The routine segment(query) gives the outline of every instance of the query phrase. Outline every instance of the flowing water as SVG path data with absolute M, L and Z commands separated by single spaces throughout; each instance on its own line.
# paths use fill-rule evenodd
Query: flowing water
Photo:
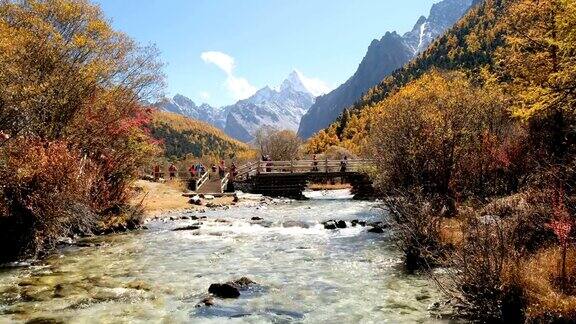
M 272 323 L 428 323 L 437 322 L 429 315 L 428 307 L 441 298 L 429 278 L 404 274 L 401 265 L 401 256 L 388 234 L 374 234 L 359 226 L 338 230 L 325 230 L 321 222 L 329 219 L 378 221 L 384 216 L 375 203 L 352 201 L 345 192 L 315 193 L 310 201 L 238 207 L 226 210 L 172 216 L 192 215 L 208 217 L 201 220 L 156 221 L 148 224 L 149 229 L 127 234 L 102 237 L 91 240 L 98 246 L 69 247 L 39 265 L 23 268 L 0 270 L 0 323 L 25 322 L 32 319 L 40 319 L 73 323 L 219 323 L 223 322 Z M 216 299 L 213 307 L 195 307 L 206 296 L 209 284 L 237 279 L 246 276 L 259 284 L 238 299 Z M 172 231 L 177 227 L 191 225 L 202 222 L 199 231 Z M 263 221 L 252 221 L 252 217 L 261 217 Z

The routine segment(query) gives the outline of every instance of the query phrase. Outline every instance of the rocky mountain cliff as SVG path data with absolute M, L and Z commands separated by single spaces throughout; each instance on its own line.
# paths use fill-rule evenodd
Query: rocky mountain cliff
M 198 106 L 190 99 L 182 95 L 178 94 L 171 99 L 167 98 L 155 104 L 154 106 L 163 111 L 179 114 L 190 118 L 206 122 L 223 130 L 225 126 L 227 114 L 224 109 L 213 107 L 207 104 L 203 104 Z
M 266 127 L 281 130 L 287 129 L 297 131 L 301 118 L 313 104 L 316 100 L 312 90 L 307 86 L 299 72 L 293 71 L 288 77 L 277 89 L 266 87 L 260 90 L 250 98 L 240 101 L 234 105 L 223 108 L 228 112 L 226 123 L 225 130 L 228 135 L 232 137 L 245 142 L 251 142 L 254 138 L 254 134 L 259 128 Z
M 256 92 L 252 97 L 240 101 L 233 105 L 221 108 L 215 108 L 205 104 L 198 106 L 190 99 L 182 95 L 176 95 L 171 100 L 167 98 L 155 104 L 157 108 L 163 111 L 175 113 L 194 119 L 207 122 L 223 130 L 230 136 L 241 141 L 248 142 L 252 141 L 254 133 L 260 128 L 265 127 L 281 130 L 287 129 L 297 131 L 301 118 L 314 103 L 316 95 L 322 94 L 321 90 L 309 83 L 305 77 L 299 71 L 293 71 L 278 88 L 265 87 Z
M 469 9 L 473 5 L 473 0 L 445 0 L 433 5 L 428 18 L 421 16 L 411 31 L 401 36 L 394 32 L 387 33 L 379 40 L 372 41 L 365 56 L 354 75 L 338 88 L 324 96 L 318 97 L 315 103 L 302 118 L 298 133 L 302 138 L 308 138 L 320 130 L 330 125 L 342 112 L 346 108 L 358 101 L 367 90 L 375 86 L 385 78 L 415 57 L 429 46 L 433 40 L 442 35 L 445 31 L 456 23 Z

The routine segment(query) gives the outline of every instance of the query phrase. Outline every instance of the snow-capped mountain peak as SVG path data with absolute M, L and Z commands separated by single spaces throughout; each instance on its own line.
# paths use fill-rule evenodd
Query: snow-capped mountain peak
M 416 55 L 425 50 L 437 37 L 441 35 L 469 10 L 473 3 L 473 0 L 444 0 L 433 5 L 431 9 L 428 17 L 422 16 L 418 21 L 412 30 L 404 35 L 405 43 Z
M 299 92 L 307 93 L 312 95 L 315 97 L 328 93 L 331 89 L 322 81 L 318 79 L 308 78 L 304 74 L 297 70 L 293 70 L 288 76 L 280 86 L 280 92 L 288 89 Z

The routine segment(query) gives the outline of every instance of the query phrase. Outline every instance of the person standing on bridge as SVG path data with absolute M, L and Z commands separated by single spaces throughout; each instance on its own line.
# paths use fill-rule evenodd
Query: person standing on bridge
M 153 173 L 155 182 L 156 181 L 158 181 L 161 176 L 160 167 L 159 165 L 155 165 L 154 167 L 154 171 Z
M 316 154 L 314 154 L 313 157 L 313 161 L 312 166 L 313 164 L 312 172 L 317 172 L 319 171 L 318 166 L 318 162 Z
M 345 182 L 345 174 L 347 170 L 347 165 L 348 163 L 347 156 L 344 156 L 340 163 L 340 172 L 343 173 L 340 180 L 341 180 L 341 184 L 344 184 Z
M 266 172 L 272 172 L 272 168 L 273 164 L 271 157 L 268 155 L 266 155 L 266 162 L 267 160 L 266 167 Z
M 211 169 L 211 173 L 209 177 L 211 180 L 212 178 L 212 177 L 216 175 L 218 169 L 216 165 L 217 164 L 212 164 Z
M 347 156 L 344 156 L 340 163 L 340 171 L 341 173 L 345 173 L 347 169 L 347 165 L 348 161 L 347 160 Z
M 231 180 L 234 180 L 237 175 L 237 167 L 235 163 L 233 162 L 232 161 L 230 168 L 230 172 Z
M 175 165 L 173 164 L 171 164 L 169 168 L 169 174 L 170 180 L 174 180 L 176 177 L 177 169 Z
M 190 166 L 188 170 L 190 174 L 191 179 L 195 179 L 197 174 L 197 170 L 196 165 L 195 166 L 194 164 Z
M 225 177 L 226 169 L 225 161 L 221 159 L 218 170 L 220 179 L 223 179 Z

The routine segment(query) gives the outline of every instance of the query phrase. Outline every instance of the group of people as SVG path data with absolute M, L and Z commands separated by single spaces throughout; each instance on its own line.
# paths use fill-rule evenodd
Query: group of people
M 198 162 L 190 166 L 188 169 L 189 174 L 192 179 L 196 179 L 202 177 L 207 171 L 205 166 L 200 162 Z M 211 174 L 216 175 L 217 173 L 220 179 L 224 178 L 228 169 L 226 165 L 224 160 L 221 160 L 218 166 L 216 164 L 212 164 L 211 169 Z M 171 163 L 168 169 L 169 180 L 173 180 L 177 177 L 178 173 L 178 169 L 175 164 Z M 157 181 L 159 179 L 163 176 L 160 165 L 154 165 L 154 177 Z M 232 162 L 229 169 L 231 178 L 237 176 L 237 168 L 236 163 Z
M 212 163 L 210 177 L 217 175 L 221 179 L 223 179 L 228 171 L 232 180 L 237 176 L 237 166 L 233 161 L 228 169 L 226 165 L 225 161 L 221 160 L 218 165 Z M 192 179 L 196 179 L 202 177 L 207 172 L 206 168 L 202 163 L 198 162 L 190 166 L 188 169 L 189 174 Z M 272 172 L 273 162 L 269 155 L 262 155 L 262 161 L 265 162 L 265 168 L 266 172 Z M 176 178 L 178 173 L 177 167 L 172 163 L 168 169 L 169 179 L 172 180 Z M 347 171 L 348 161 L 347 156 L 343 156 L 340 162 L 340 172 L 344 173 Z M 319 172 L 319 162 L 316 155 L 313 155 L 312 166 L 311 172 Z M 156 165 L 154 168 L 154 178 L 157 180 L 163 176 L 160 165 Z
M 234 178 L 237 174 L 237 167 L 235 163 L 236 162 L 232 162 L 229 168 L 226 165 L 225 161 L 223 160 L 222 159 L 217 167 L 214 163 L 211 168 L 212 169 L 212 173 L 215 174 L 217 173 L 220 179 L 223 179 L 228 171 L 229 169 L 229 174 L 231 178 Z
M 345 173 L 347 170 L 348 163 L 348 159 L 347 156 L 343 156 L 343 157 L 340 162 L 340 172 Z M 315 154 L 313 155 L 312 170 L 310 171 L 315 172 L 319 172 L 317 156 Z

